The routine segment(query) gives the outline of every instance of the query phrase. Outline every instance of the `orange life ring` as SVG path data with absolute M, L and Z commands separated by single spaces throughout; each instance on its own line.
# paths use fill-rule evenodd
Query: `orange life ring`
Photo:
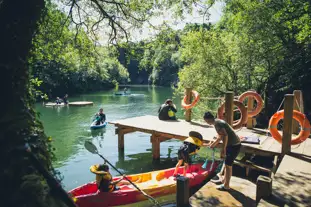
M 181 103 L 181 106 L 187 110 L 192 108 L 196 105 L 200 98 L 199 93 L 196 91 L 192 90 L 192 92 L 191 92 L 194 97 L 195 97 L 194 101 L 190 104 L 186 104 L 186 102 L 187 96 L 185 95 Z
M 247 123 L 247 110 L 243 103 L 237 100 L 234 100 L 233 102 L 236 107 L 237 105 L 237 107 L 241 113 L 241 117 L 240 119 L 233 122 L 233 129 L 238 129 L 242 127 L 243 125 Z M 218 109 L 218 118 L 220 119 L 224 119 L 224 114 L 223 116 L 225 104 L 224 102 Z
M 256 100 L 257 104 L 257 107 L 251 111 L 248 112 L 248 117 L 253 117 L 259 114 L 263 107 L 263 100 L 261 96 L 257 93 L 253 91 L 248 91 L 246 92 L 245 92 L 239 96 L 238 100 L 243 103 L 246 98 L 248 97 L 252 97 Z
M 310 123 L 306 116 L 300 112 L 295 110 L 293 110 L 293 118 L 298 121 L 301 127 L 301 130 L 297 137 L 291 140 L 291 145 L 296 145 L 301 143 L 307 139 L 309 137 L 310 133 L 310 127 L 311 129 Z M 282 143 L 282 136 L 279 132 L 277 128 L 277 125 L 280 120 L 284 118 L 284 110 L 282 110 L 277 112 L 270 118 L 269 125 L 269 130 L 273 138 L 277 140 L 280 143 Z

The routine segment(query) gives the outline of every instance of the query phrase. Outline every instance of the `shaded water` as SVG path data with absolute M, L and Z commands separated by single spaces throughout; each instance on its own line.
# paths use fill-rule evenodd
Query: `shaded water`
M 84 147 L 84 140 L 92 140 L 101 154 L 119 169 L 122 173 L 127 174 L 146 172 L 159 169 L 174 167 L 176 163 L 177 151 L 181 143 L 179 140 L 172 139 L 161 143 L 161 159 L 159 163 L 153 163 L 151 150 L 150 135 L 142 133 L 131 133 L 125 135 L 125 145 L 124 156 L 118 152 L 118 141 L 114 125 L 107 125 L 106 129 L 102 130 L 91 131 L 89 127 L 93 116 L 102 106 L 108 122 L 110 121 L 145 115 L 157 115 L 158 107 L 168 98 L 172 98 L 172 89 L 168 88 L 160 87 L 139 86 L 130 88 L 132 96 L 115 96 L 113 90 L 109 91 L 105 91 L 73 97 L 69 97 L 69 101 L 94 101 L 94 106 L 74 107 L 75 106 L 64 107 L 45 107 L 40 104 L 36 104 L 37 111 L 41 113 L 41 118 L 47 135 L 52 137 L 57 159 L 53 165 L 60 171 L 63 176 L 63 183 L 66 190 L 69 190 L 83 184 L 95 180 L 94 174 L 90 173 L 89 169 L 91 165 L 104 162 L 99 156 L 90 153 Z M 180 97 L 172 101 L 174 101 L 178 109 L 180 109 Z M 182 118 L 183 111 L 179 110 L 176 117 Z M 111 175 L 119 175 L 112 168 Z

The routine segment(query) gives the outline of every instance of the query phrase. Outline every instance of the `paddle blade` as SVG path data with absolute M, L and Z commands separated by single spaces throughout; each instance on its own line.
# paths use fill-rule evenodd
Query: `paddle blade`
M 97 148 L 93 143 L 89 141 L 85 141 L 84 145 L 86 149 L 90 152 L 94 154 L 98 154 L 98 152 Z
M 202 166 L 203 169 L 206 169 L 208 162 L 208 160 L 206 160 L 204 164 Z

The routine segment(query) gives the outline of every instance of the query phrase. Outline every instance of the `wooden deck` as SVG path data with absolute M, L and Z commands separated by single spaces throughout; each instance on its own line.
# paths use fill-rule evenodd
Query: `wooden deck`
M 169 121 L 160 121 L 157 116 L 146 115 L 146 116 L 135 117 L 126 119 L 108 122 L 117 126 L 116 133 L 118 135 L 119 149 L 124 149 L 124 134 L 131 133 L 137 131 L 151 134 L 151 139 L 153 151 L 153 158 L 158 159 L 160 155 L 160 142 L 173 138 L 183 140 L 187 138 L 190 131 L 197 131 L 202 134 L 205 142 L 207 143 L 212 140 L 217 134 L 214 127 L 202 123 L 194 122 L 186 122 L 185 120 Z M 241 153 L 242 152 L 257 154 L 264 156 L 270 156 L 279 155 L 281 152 L 281 145 L 271 137 L 267 135 L 267 131 L 256 129 L 249 130 L 251 129 L 242 128 L 241 130 L 236 130 L 237 134 L 241 136 L 257 136 L 260 140 L 260 144 L 250 144 L 242 143 Z M 311 156 L 311 139 L 309 139 L 301 144 L 292 147 L 292 152 L 309 156 Z
M 272 186 L 272 196 L 267 199 L 263 199 L 260 201 L 258 206 L 306 206 L 311 206 L 311 157 L 304 157 L 296 158 L 291 155 L 285 155 L 281 162 L 281 163 L 273 179 Z
M 256 206 L 256 185 L 253 183 L 247 180 L 233 176 L 231 179 L 231 189 L 228 191 L 220 191 L 216 189 L 216 184 L 209 182 L 205 185 L 198 191 L 194 195 L 190 197 L 189 202 L 191 207 L 211 207 L 218 206 L 225 207 L 223 206 L 229 207 L 240 206 L 251 207 Z

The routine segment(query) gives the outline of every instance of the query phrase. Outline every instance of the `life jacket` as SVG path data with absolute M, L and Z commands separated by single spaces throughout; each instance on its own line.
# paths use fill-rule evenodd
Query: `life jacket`
M 170 118 L 175 117 L 175 113 L 170 109 L 168 111 L 168 115 Z
M 96 175 L 96 181 L 98 189 L 102 192 L 111 192 L 113 191 L 115 186 L 111 184 L 112 180 L 112 176 L 109 172 L 103 171 L 99 171 L 98 169 L 99 165 L 93 165 L 92 167 L 91 165 L 90 171 Z

